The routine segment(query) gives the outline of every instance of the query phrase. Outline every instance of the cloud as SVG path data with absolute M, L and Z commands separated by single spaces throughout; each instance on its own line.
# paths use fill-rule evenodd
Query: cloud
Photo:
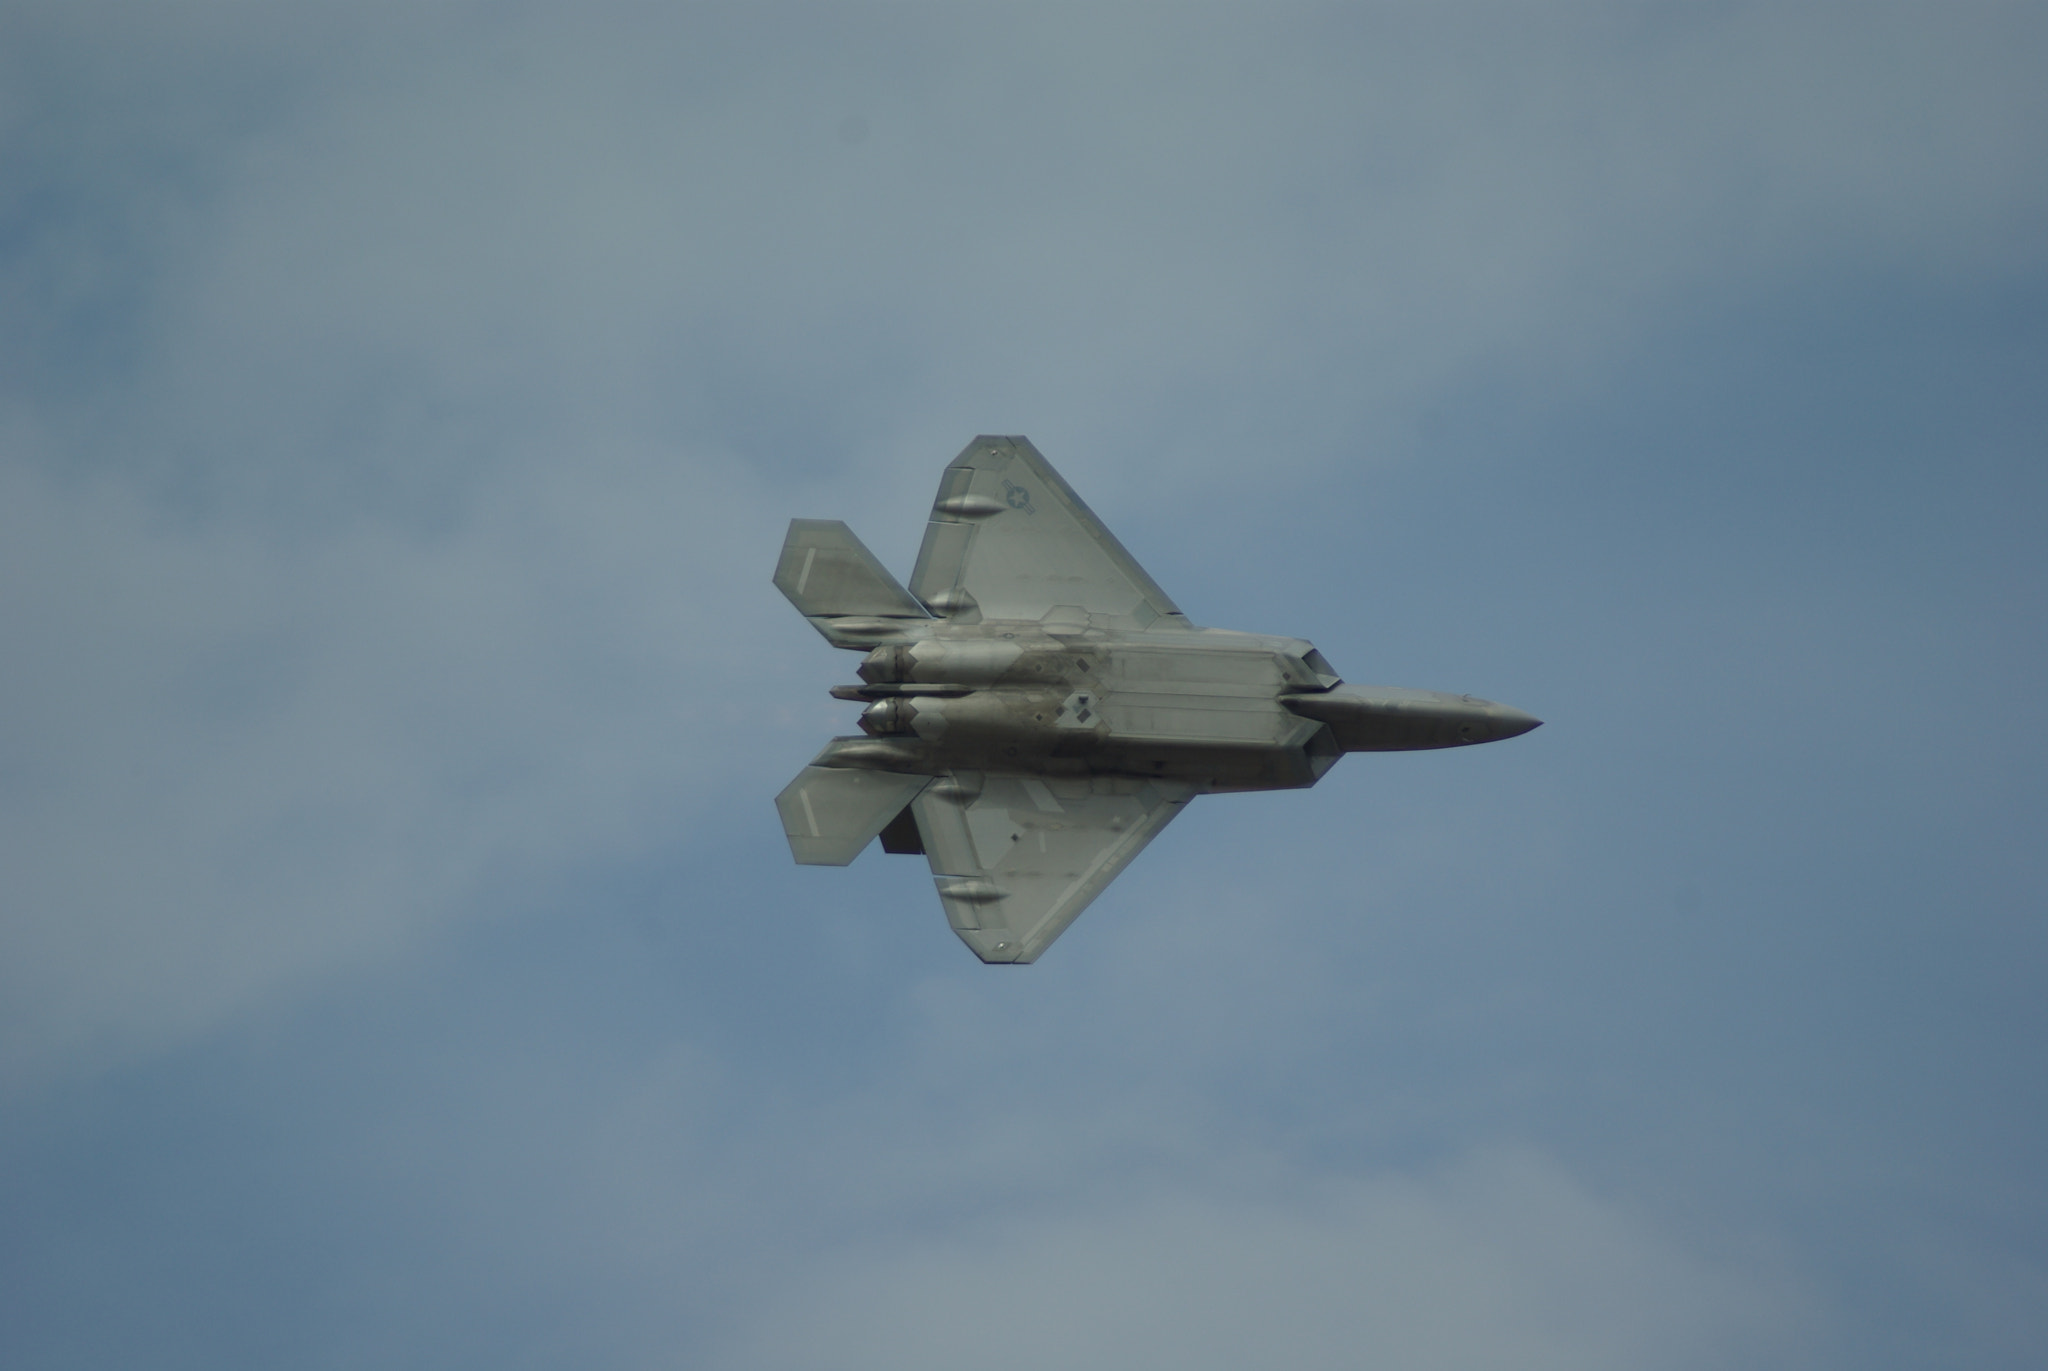
M 6 572 L 0 615 L 13 663 L 0 687 L 7 723 L 0 1036 L 8 1076 L 38 1076 L 176 1042 L 317 973 L 391 953 L 539 872 L 672 841 L 751 773 L 749 704 L 722 679 L 730 662 L 752 660 L 763 678 L 796 646 L 748 626 L 772 608 L 756 576 L 731 584 L 778 525 L 753 482 L 710 459 L 684 464 L 665 454 L 586 452 L 573 470 L 500 459 L 496 489 L 470 492 L 442 533 L 372 523 L 296 535 L 230 518 L 173 517 L 115 479 L 59 485 L 23 463 L 0 467 Z M 777 737 L 773 700 L 754 738 Z M 830 721 L 813 708 L 796 734 Z
M 1757 1271 L 1739 1272 L 1703 1263 L 1531 1153 L 1498 1150 L 1428 1172 L 1320 1179 L 1283 1196 L 1145 1186 L 1082 1208 L 1054 1201 L 1034 1213 L 1008 1209 L 944 1235 L 855 1244 L 784 1274 L 776 1300 L 751 1314 L 748 1328 L 710 1364 L 739 1366 L 1238 1367 L 1255 1363 L 1303 1367 L 1626 1368 L 1728 1365 L 1785 1341 L 1813 1311 L 1800 1296 Z
M 74 116 L 114 149 L 67 205 L 129 229 L 113 265 L 162 273 L 138 289 L 145 367 L 127 401 L 215 465 L 276 464 L 306 424 L 332 441 L 437 442 L 436 472 L 475 479 L 505 426 L 611 424 L 655 438 L 743 441 L 752 460 L 804 470 L 956 445 L 977 429 L 1023 427 L 1093 438 L 1122 459 L 1110 479 L 1233 475 L 1253 426 L 1284 396 L 1301 431 L 1273 461 L 1307 475 L 1378 450 L 1476 370 L 1532 386 L 1586 384 L 1671 312 L 1821 271 L 1913 269 L 1992 278 L 2039 263 L 2043 98 L 2022 75 L 2031 11 L 1869 11 L 1848 36 L 1828 12 L 1738 8 L 1707 16 L 1592 7 L 1549 22 L 1514 7 L 1425 17 L 1401 12 L 775 10 L 759 24 L 625 7 L 567 14 L 450 9 L 435 24 L 258 22 L 220 57 L 186 42 L 144 88 L 156 103 Z M 160 156 L 143 119 L 195 133 Z M 849 116 L 872 130 L 857 146 L 837 136 Z
M 932 469 L 977 429 L 1031 428 L 1111 513 L 1145 493 L 1149 518 L 1179 517 L 1206 490 L 1246 491 L 1245 451 L 1279 396 L 1303 399 L 1291 443 L 1258 454 L 1268 500 L 1393 431 L 1460 380 L 1508 359 L 1527 378 L 1621 347 L 1674 299 L 1840 259 L 1987 273 L 2038 260 L 2039 83 L 2006 79 L 2025 11 L 1991 11 L 1981 27 L 1886 10 L 1844 37 L 1826 17 L 1736 10 L 1710 19 L 1589 11 L 1568 23 L 1305 11 L 1284 15 L 786 10 L 762 26 L 626 7 L 590 16 L 451 8 L 428 22 L 203 7 L 113 40 L 122 6 L 31 15 L 10 122 L 16 245 L 0 263 L 25 348 L 6 400 L 12 619 L 29 658 L 10 688 L 9 1057 L 24 1061 L 60 1041 L 144 1038 L 154 1018 L 195 1026 L 281 973 L 392 945 L 399 929 L 452 916 L 500 851 L 588 856 L 622 842 L 637 795 L 682 784 L 626 740 L 665 737 L 672 758 L 700 753 L 722 689 L 681 647 L 731 630 L 727 606 L 778 612 L 752 582 L 785 513 L 846 513 L 895 559 L 913 544 Z M 786 630 L 728 648 L 753 661 L 792 652 Z
M 1335 595 L 1271 573 L 1237 525 L 1292 533 L 1304 503 L 1339 509 L 1355 477 L 1413 458 L 1436 407 L 1490 389 L 1596 395 L 1647 336 L 1837 273 L 1991 290 L 2040 270 L 2041 11 L 49 6 L 13 54 L 0 111 L 0 1072 L 39 1084 L 160 1057 L 517 907 L 525 891 L 665 860 L 735 883 L 742 828 L 776 843 L 765 800 L 825 734 L 825 652 L 766 585 L 791 514 L 846 518 L 904 571 L 939 465 L 976 431 L 1029 431 L 1132 546 L 1287 599 L 1307 631 Z M 1557 1061 L 1577 1053 L 1669 1110 L 1670 1082 L 1649 1078 L 1726 1047 L 1728 1003 L 1698 989 L 1699 946 L 1632 916 L 1625 891 L 1573 926 L 1577 896 L 1605 900 L 1598 815 L 1494 872 L 1467 857 L 1473 810 L 1406 823 L 1391 802 L 1361 843 L 1341 821 L 1186 820 L 1029 982 L 716 967 L 641 992 L 769 1002 L 729 1016 L 748 1052 L 683 1052 L 642 1099 L 539 1089 L 501 1042 L 450 1055 L 513 1103 L 461 1112 L 429 1079 L 412 1133 L 379 1134 L 399 1100 L 358 1103 L 424 1219 L 344 1170 L 383 1250 L 347 1272 L 458 1345 L 439 1240 L 470 1310 L 606 1285 L 562 1321 L 660 1364 L 685 1281 L 731 1296 L 727 1364 L 1725 1365 L 1800 1347 L 1821 1316 L 1770 1264 L 1704 1255 L 1541 1152 L 1478 1152 L 1438 1169 L 1215 1161 L 1245 1103 L 1345 1143 L 1378 1125 L 1451 1152 L 1493 1135 L 1515 1089 L 1550 1092 L 1530 1114 L 1608 1100 Z M 1388 889 L 1545 888 L 1541 928 L 1505 929 L 1493 889 L 1441 911 L 1426 958 L 1377 917 Z M 1341 868 L 1304 913 L 1260 882 L 1308 833 L 1371 870 Z M 1232 849 L 1244 886 L 1164 875 L 1190 834 L 1262 839 Z M 1582 655 L 1626 673 L 1645 640 L 1592 625 Z M 1686 1118 L 1756 1107 L 1753 1060 Z M 1655 793 L 1660 834 L 1698 817 L 1696 777 Z M 913 1033 L 818 1009 L 909 1002 Z M 411 1323 L 369 1321 L 356 1335 L 417 1360 Z M 1559 458 L 1504 446 L 1468 482 Z M 531 1033 L 602 1017 L 586 1002 L 548 1004 Z M 2021 1352 L 2038 1338 L 2003 1292 L 1988 1301 Z M 603 1050 L 579 1040 L 554 1066 L 579 1087 Z M 331 1234 L 315 1200 L 278 1250 Z M 830 927 L 820 944 L 873 949 L 877 926 Z M 1685 1037 L 1684 1051 L 1615 1054 L 1608 1041 Z M 1640 574 L 1599 543 L 1589 578 Z M 420 1045 L 364 1048 L 364 1077 Z

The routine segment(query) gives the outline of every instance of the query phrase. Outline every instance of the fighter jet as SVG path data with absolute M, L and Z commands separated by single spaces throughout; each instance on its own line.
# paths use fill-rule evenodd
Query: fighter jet
M 864 703 L 858 736 L 834 737 L 775 801 L 797 863 L 846 866 L 879 835 L 885 852 L 926 855 L 950 927 L 984 963 L 1034 962 L 1196 795 L 1313 786 L 1344 753 L 1457 747 L 1515 737 L 1540 725 L 1530 714 L 1467 695 L 1345 684 L 1309 641 L 1194 626 L 1025 437 L 979 436 L 945 469 L 907 591 L 841 521 L 792 519 L 773 582 L 834 647 L 864 652 L 858 683 L 831 688 L 834 698 Z

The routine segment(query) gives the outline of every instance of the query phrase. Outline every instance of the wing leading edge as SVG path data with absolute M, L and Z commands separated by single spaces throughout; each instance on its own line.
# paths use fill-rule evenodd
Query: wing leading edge
M 911 580 L 910 592 L 937 612 L 969 624 L 980 619 L 1040 619 L 1057 607 L 1105 617 L 1104 627 L 1144 629 L 1164 617 L 1185 625 L 1178 608 L 1034 447 L 1023 437 L 977 437 L 950 465 L 942 479 Z
M 1192 798 L 1192 786 L 1131 778 L 1058 779 L 956 772 L 921 793 L 911 804 L 943 907 L 956 934 L 983 962 L 1021 964 L 1033 962 L 1088 906 Z

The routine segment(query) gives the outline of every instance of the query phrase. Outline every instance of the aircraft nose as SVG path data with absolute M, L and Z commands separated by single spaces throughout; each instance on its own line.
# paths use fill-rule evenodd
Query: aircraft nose
M 1509 706 L 1494 704 L 1490 712 L 1496 739 L 1505 739 L 1519 736 L 1541 726 L 1542 721 L 1527 713 Z

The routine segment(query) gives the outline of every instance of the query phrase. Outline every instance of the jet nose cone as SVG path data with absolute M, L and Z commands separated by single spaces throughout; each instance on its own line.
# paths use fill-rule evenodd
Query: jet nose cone
M 1505 705 L 1495 705 L 1491 711 L 1496 739 L 1505 739 L 1520 736 L 1542 725 L 1542 721 L 1520 710 Z

